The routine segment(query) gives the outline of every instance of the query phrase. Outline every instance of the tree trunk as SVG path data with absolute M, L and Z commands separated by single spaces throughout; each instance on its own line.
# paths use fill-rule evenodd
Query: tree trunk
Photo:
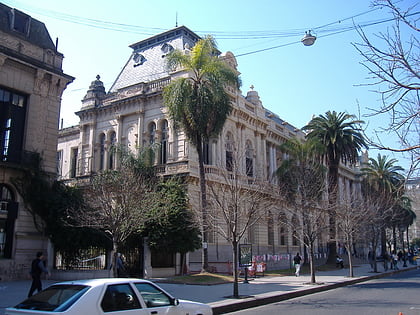
M 315 273 L 315 269 L 314 254 L 313 243 L 310 244 L 309 253 L 310 271 L 311 279 L 310 283 L 315 284 L 316 282 Z
M 198 155 L 199 169 L 200 198 L 201 209 L 202 219 L 202 241 L 203 245 L 202 250 L 202 272 L 208 272 L 209 268 L 208 259 L 208 230 L 207 205 L 206 184 L 204 163 L 201 138 L 198 137 L 197 142 L 197 147 L 196 147 Z
M 394 226 L 392 227 L 393 239 L 393 251 L 395 251 L 396 253 L 397 249 L 397 242 L 396 227 Z
M 336 257 L 337 253 L 336 244 L 336 227 L 335 212 L 334 210 L 337 203 L 338 191 L 338 163 L 333 163 L 329 168 L 328 199 L 329 207 L 328 211 L 329 219 L 329 240 L 327 244 L 328 250 L 328 255 L 327 259 L 326 264 L 335 264 Z
M 117 248 L 117 244 L 113 237 L 113 245 L 111 253 L 111 264 L 113 277 L 116 278 L 117 276 L 117 266 L 116 262 Z
M 386 239 L 386 229 L 387 228 L 383 227 L 381 229 L 381 256 L 384 256 L 386 253 L 386 244 L 387 246 Z
M 351 246 L 346 246 L 345 244 L 345 247 L 347 251 L 348 260 L 349 264 L 349 277 L 354 277 L 353 265 L 352 258 Z M 353 243 L 348 243 L 351 244 Z
M 232 242 L 233 252 L 233 267 L 232 265 L 233 271 L 234 280 L 233 283 L 233 297 L 235 298 L 239 298 L 239 292 L 238 277 L 239 279 L 238 272 L 238 246 L 237 242 Z

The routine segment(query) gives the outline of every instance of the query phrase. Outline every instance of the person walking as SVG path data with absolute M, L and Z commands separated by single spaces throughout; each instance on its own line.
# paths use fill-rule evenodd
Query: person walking
M 125 268 L 122 255 L 121 253 L 117 253 L 116 261 L 117 273 L 118 278 L 126 276 L 125 275 Z
M 48 270 L 45 266 L 44 256 L 42 252 L 37 252 L 36 257 L 32 262 L 31 265 L 30 275 L 32 278 L 32 283 L 27 297 L 31 297 L 35 291 L 36 289 L 38 293 L 39 292 L 42 291 L 42 285 L 41 278 L 42 272 L 49 276 L 49 272 Z
M 302 259 L 299 253 L 297 253 L 295 257 L 294 255 L 293 261 L 295 268 L 295 275 L 297 278 L 300 274 L 301 263 Z

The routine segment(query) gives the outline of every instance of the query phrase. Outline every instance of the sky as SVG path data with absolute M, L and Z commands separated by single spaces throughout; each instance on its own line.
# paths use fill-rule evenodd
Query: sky
M 73 113 L 81 109 L 81 102 L 90 84 L 99 73 L 107 91 L 133 52 L 129 45 L 178 26 L 184 25 L 201 36 L 210 34 L 216 39 L 219 50 L 223 52 L 230 51 L 236 56 L 242 82 L 241 92 L 244 96 L 252 85 L 259 95 L 264 107 L 274 112 L 295 127 L 302 128 L 315 115 L 325 114 L 328 110 L 353 114 L 365 121 L 367 136 L 374 138 L 375 130 L 386 126 L 388 119 L 387 115 L 371 117 L 369 108 L 380 108 L 380 95 L 372 91 L 372 87 L 363 85 L 370 83 L 367 70 L 361 63 L 363 59 L 354 47 L 353 43 L 361 43 L 361 39 L 354 26 L 363 26 L 363 31 L 372 39 L 380 32 L 384 32 L 392 26 L 392 22 L 377 23 L 392 16 L 385 10 L 372 9 L 370 0 L 303 0 L 295 1 L 273 0 L 220 0 L 204 1 L 182 0 L 122 0 L 118 1 L 78 0 L 67 1 L 57 0 L 1 0 L 5 4 L 18 9 L 45 23 L 54 42 L 58 37 L 58 51 L 64 54 L 63 69 L 65 73 L 75 77 L 74 82 L 69 85 L 63 94 L 62 100 L 61 117 L 64 127 L 76 125 L 80 119 Z M 306 47 L 300 41 L 308 30 L 318 38 L 313 46 Z M 389 134 L 380 134 L 381 140 L 389 146 L 398 147 L 397 139 Z M 401 166 L 408 168 L 408 162 L 404 156 L 381 152 L 396 158 Z M 398 5 L 406 7 L 418 4 L 416 0 L 401 0 Z M 377 152 L 370 150 L 370 156 L 376 157 Z

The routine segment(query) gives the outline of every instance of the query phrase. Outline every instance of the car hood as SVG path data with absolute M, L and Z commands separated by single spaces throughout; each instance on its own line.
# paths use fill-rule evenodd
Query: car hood
M 205 315 L 209 315 L 213 314 L 211 306 L 208 305 L 203 303 L 195 302 L 187 300 L 179 300 L 179 306 L 187 310 L 191 310 L 190 314 L 195 314 L 199 313 Z

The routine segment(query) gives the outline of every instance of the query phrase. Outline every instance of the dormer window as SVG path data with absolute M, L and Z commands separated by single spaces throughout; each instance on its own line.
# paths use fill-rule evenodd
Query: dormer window
M 166 43 L 162 45 L 161 50 L 164 54 L 163 53 L 162 58 L 167 57 L 165 56 L 174 50 L 174 47 L 171 45 L 167 43 Z
M 135 67 L 142 65 L 147 59 L 141 54 L 137 53 L 136 52 L 133 56 L 134 66 Z
M 11 26 L 10 24 L 11 29 L 22 34 L 27 35 L 29 34 L 29 29 L 30 25 L 31 17 L 21 12 L 14 9 L 11 9 L 11 15 L 10 13 L 11 21 Z

